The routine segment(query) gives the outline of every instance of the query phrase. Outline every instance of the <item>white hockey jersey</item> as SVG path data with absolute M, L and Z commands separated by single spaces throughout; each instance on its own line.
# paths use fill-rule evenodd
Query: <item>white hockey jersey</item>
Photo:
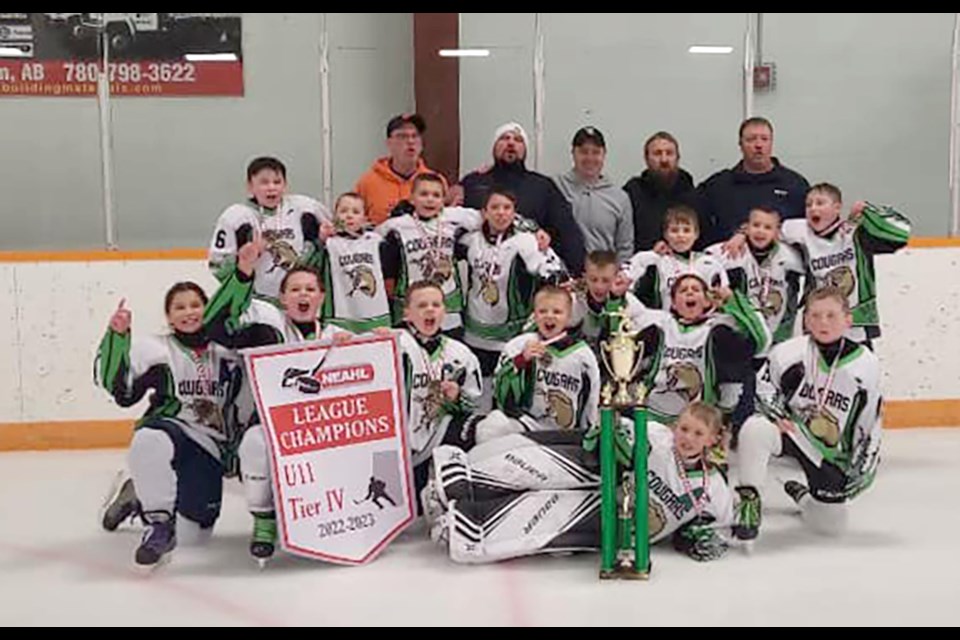
M 367 231 L 355 238 L 342 234 L 327 239 L 322 249 L 321 270 L 324 280 L 325 297 L 320 317 L 325 324 L 338 325 L 354 333 L 365 333 L 379 327 L 389 327 L 391 323 L 390 311 L 385 287 L 381 254 L 382 236 L 372 231 Z
M 641 301 L 651 309 L 669 310 L 671 306 L 671 291 L 674 284 L 681 276 L 689 274 L 699 275 L 710 287 L 722 286 L 727 287 L 729 283 L 722 261 L 715 256 L 706 253 L 692 252 L 688 258 L 672 255 L 661 255 L 650 251 L 637 253 L 624 268 L 623 273 L 634 285 L 634 292 Z
M 723 308 L 723 312 L 715 314 L 703 321 L 692 325 L 681 324 L 670 312 L 648 312 L 650 323 L 659 329 L 660 337 L 657 353 L 652 354 L 651 371 L 653 379 L 649 382 L 648 408 L 654 420 L 671 425 L 689 404 L 699 401 L 714 405 L 722 404 L 717 372 L 725 363 L 717 361 L 716 352 L 719 347 L 717 329 L 724 326 L 749 339 L 753 346 L 753 352 L 748 357 L 764 352 L 770 346 L 771 336 L 760 314 L 742 294 L 737 293 Z
M 848 336 L 858 341 L 879 336 L 879 318 L 876 296 L 876 280 L 873 256 L 882 253 L 892 253 L 905 246 L 910 239 L 911 223 L 902 215 L 890 208 L 868 205 L 864 210 L 860 222 L 855 225 L 844 223 L 835 231 L 824 237 L 815 233 L 806 220 L 784 220 L 781 234 L 783 242 L 796 246 L 803 254 L 806 269 L 813 281 L 808 284 L 808 288 L 836 287 L 847 296 L 853 317 L 853 327 Z
M 767 377 L 758 386 L 759 405 L 775 418 L 779 412 L 793 420 L 799 429 L 789 435 L 809 460 L 818 466 L 825 461 L 833 463 L 864 489 L 871 483 L 878 467 L 882 431 L 880 377 L 880 365 L 877 356 L 865 347 L 858 345 L 840 358 L 831 377 L 832 362 L 825 362 L 820 350 L 809 336 L 802 336 L 779 345 L 770 352 Z
M 568 338 L 548 346 L 546 356 L 519 369 L 516 360 L 523 352 L 529 342 L 540 339 L 537 333 L 519 335 L 504 346 L 495 377 L 494 399 L 496 407 L 511 417 L 518 418 L 525 415 L 537 422 L 537 430 L 588 430 L 599 423 L 600 372 L 597 358 L 585 341 Z
M 407 413 L 413 462 L 415 466 L 429 459 L 434 448 L 442 441 L 454 417 L 473 413 L 478 406 L 482 392 L 480 365 L 475 355 L 463 343 L 440 335 L 436 340 L 436 348 L 432 353 L 405 329 L 397 332 L 402 355 L 405 377 Z M 456 403 L 450 403 L 443 397 L 439 383 L 445 381 L 456 382 L 460 387 L 460 397 Z
M 174 335 L 160 335 L 137 338 L 108 331 L 100 346 L 95 369 L 98 384 L 110 393 L 121 407 L 129 407 L 138 403 L 149 393 L 149 406 L 141 422 L 160 419 L 177 424 L 185 434 L 216 459 L 221 459 L 221 446 L 236 435 L 230 432 L 229 411 L 239 392 L 243 375 L 239 360 L 232 351 L 212 343 L 196 350 L 184 345 Z
M 447 313 L 442 330 L 448 331 L 462 326 L 463 290 L 455 258 L 455 247 L 457 239 L 465 233 L 479 228 L 482 223 L 482 217 L 479 211 L 460 207 L 445 208 L 436 218 L 425 220 L 411 214 L 389 219 L 377 228 L 377 232 L 386 239 L 393 235 L 400 247 L 400 273 L 395 286 L 394 297 L 398 306 L 402 306 L 408 286 L 421 281 L 431 281 L 439 285 L 443 291 Z
M 651 421 L 648 425 L 648 437 L 650 444 L 648 461 L 649 515 L 649 534 L 652 544 L 665 539 L 702 515 L 711 521 L 711 528 L 722 529 L 731 526 L 734 521 L 734 494 L 722 472 L 713 465 L 708 465 L 706 476 L 702 469 L 684 470 L 687 480 L 686 487 L 675 453 L 672 431 L 667 427 Z M 699 514 L 695 502 L 699 502 Z
M 239 242 L 250 242 L 258 232 L 267 244 L 267 249 L 261 257 L 256 267 L 256 296 L 273 301 L 279 298 L 281 283 L 287 271 L 298 264 L 315 264 L 317 236 L 321 224 L 332 219 L 326 208 L 316 200 L 307 196 L 286 195 L 274 212 L 260 207 L 252 201 L 233 205 L 226 209 L 218 220 L 210 245 L 209 262 L 211 269 L 220 281 L 224 281 L 231 273 L 236 263 Z
M 521 332 L 533 309 L 533 299 L 541 280 L 562 276 L 566 268 L 553 250 L 540 251 L 535 233 L 519 231 L 517 225 L 492 241 L 483 230 L 468 233 L 460 242 L 468 265 L 469 283 L 467 294 L 466 331 L 465 342 L 471 346 L 490 351 L 501 351 L 503 345 Z
M 801 255 L 789 245 L 777 242 L 761 264 L 748 247 L 741 256 L 735 258 L 723 253 L 718 244 L 707 251 L 720 258 L 727 272 L 731 285 L 740 289 L 762 313 L 768 327 L 774 338 L 774 344 L 791 338 L 799 302 L 799 279 L 805 275 L 805 269 Z

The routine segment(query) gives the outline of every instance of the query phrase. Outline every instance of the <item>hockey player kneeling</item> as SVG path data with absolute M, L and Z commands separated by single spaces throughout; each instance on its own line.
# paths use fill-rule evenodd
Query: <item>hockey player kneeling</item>
M 430 505 L 431 535 L 438 543 L 448 546 L 451 558 L 456 562 L 478 564 L 532 555 L 595 550 L 600 547 L 600 472 L 596 449 L 598 433 L 595 429 L 585 436 L 569 431 L 543 431 L 509 435 L 475 447 L 468 453 L 451 446 L 438 447 L 434 454 L 434 476 L 425 492 L 425 503 Z M 681 415 L 672 429 L 653 422 L 649 427 L 649 497 L 650 539 L 652 544 L 669 538 L 676 549 L 697 561 L 719 559 L 729 547 L 723 533 L 734 522 L 733 494 L 721 470 L 710 463 L 707 451 L 722 442 L 721 412 L 702 403 L 693 403 Z M 618 457 L 629 466 L 631 429 L 626 428 L 617 434 Z
M 190 281 L 173 286 L 165 296 L 165 309 L 170 332 L 162 335 L 133 335 L 132 314 L 122 302 L 112 318 L 99 349 L 95 369 L 97 383 L 112 396 L 120 407 L 131 407 L 149 397 L 149 405 L 136 426 L 128 457 L 131 478 L 118 484 L 116 493 L 105 507 L 103 527 L 114 531 L 125 519 L 139 515 L 147 526 L 134 558 L 139 568 L 151 569 L 168 560 L 180 540 L 196 546 L 208 541 L 220 516 L 224 473 L 236 447 L 233 412 L 242 377 L 239 360 L 227 349 L 211 343 L 201 324 L 207 299 L 203 289 Z
M 804 519 L 814 530 L 831 536 L 845 529 L 847 518 L 846 503 L 871 486 L 877 471 L 882 430 L 879 361 L 869 349 L 846 336 L 853 320 L 847 296 L 842 290 L 831 287 L 814 291 L 807 299 L 804 318 L 808 335 L 782 343 L 771 351 L 767 374 L 758 390 L 758 404 L 762 413 L 744 423 L 740 443 L 740 475 L 738 519 L 734 532 L 739 539 L 750 540 L 758 537 L 761 519 L 760 492 L 771 456 L 790 457 L 798 461 L 806 477 L 806 484 L 790 480 L 783 487 L 800 508 Z

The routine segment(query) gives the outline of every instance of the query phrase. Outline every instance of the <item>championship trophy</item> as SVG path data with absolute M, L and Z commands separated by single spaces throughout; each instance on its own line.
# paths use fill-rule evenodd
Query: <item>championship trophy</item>
M 601 468 L 601 579 L 620 579 L 647 580 L 650 573 L 647 461 L 648 447 L 647 430 L 646 387 L 637 377 L 642 367 L 644 346 L 625 309 L 607 313 L 611 330 L 606 340 L 600 342 L 601 359 L 607 374 L 601 392 L 600 464 Z M 630 411 L 634 430 L 632 454 L 633 469 L 620 463 L 616 454 L 618 434 L 621 420 L 629 422 Z

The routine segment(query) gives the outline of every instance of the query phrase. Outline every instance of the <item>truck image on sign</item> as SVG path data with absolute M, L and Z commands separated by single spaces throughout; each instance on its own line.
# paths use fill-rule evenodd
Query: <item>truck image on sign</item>
M 12 57 L 14 50 L 20 53 L 15 57 L 33 58 L 35 49 L 33 25 L 29 13 L 0 13 L 0 49 L 7 49 L 7 57 Z

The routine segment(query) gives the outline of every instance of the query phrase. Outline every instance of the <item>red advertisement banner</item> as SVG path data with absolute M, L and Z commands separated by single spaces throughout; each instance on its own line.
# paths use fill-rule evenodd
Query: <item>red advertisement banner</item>
M 97 95 L 101 76 L 108 79 L 112 95 L 120 97 L 238 96 L 244 95 L 243 60 L 243 22 L 241 13 L 0 13 L 0 97 L 92 97 Z
M 109 64 L 108 75 L 112 95 L 120 97 L 218 96 L 244 96 L 243 67 L 241 62 L 209 62 L 123 61 Z M 41 97 L 92 97 L 97 95 L 99 75 L 103 65 L 96 62 L 74 61 L 40 61 L 0 60 L 0 97 L 30 96 Z

